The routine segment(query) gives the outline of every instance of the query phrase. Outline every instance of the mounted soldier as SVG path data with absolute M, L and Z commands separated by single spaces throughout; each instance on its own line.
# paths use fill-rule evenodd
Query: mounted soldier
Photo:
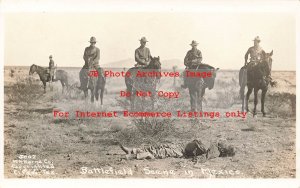
M 192 49 L 188 51 L 184 59 L 184 65 L 186 66 L 186 70 L 188 69 L 192 69 L 197 68 L 198 65 L 202 64 L 202 54 L 200 50 L 196 48 L 198 44 L 194 39 L 190 45 L 192 46 Z M 186 80 L 186 76 L 184 74 L 184 83 L 181 87 L 185 89 L 186 88 L 187 88 Z
M 86 47 L 84 51 L 83 60 L 84 58 L 85 63 L 80 72 L 80 75 L 83 76 L 87 76 L 88 74 L 89 69 L 95 69 L 99 72 L 97 73 L 103 77 L 104 77 L 103 72 L 99 65 L 100 55 L 100 50 L 99 48 L 95 46 L 97 41 L 95 37 L 91 37 L 89 43 L 90 41 L 90 46 Z M 85 89 L 85 87 L 81 85 L 79 88 L 81 89 Z M 80 78 L 83 79 L 83 77 Z
M 260 39 L 258 35 L 253 41 L 254 41 L 254 46 L 250 47 L 247 51 L 244 58 L 245 58 L 245 66 L 248 67 L 250 66 L 250 68 L 258 63 L 261 63 L 264 58 L 264 57 L 266 53 L 265 52 L 260 45 L 259 46 L 261 40 Z M 271 75 L 271 71 L 270 72 L 266 77 L 270 81 L 272 80 Z M 250 60 L 248 63 L 248 58 L 250 54 Z M 271 70 L 271 67 L 270 69 Z
M 50 62 L 49 60 L 49 65 L 48 69 L 49 73 L 48 71 L 49 75 L 50 79 L 49 78 L 50 82 L 51 82 L 55 80 L 55 72 L 56 68 L 54 64 L 53 57 L 51 54 L 49 57 Z
M 92 68 L 98 69 L 99 67 L 100 54 L 100 50 L 99 48 L 95 46 L 97 41 L 95 37 L 91 37 L 89 43 L 90 41 L 90 46 L 89 46 L 85 48 L 83 58 L 85 62 L 85 66 L 84 64 L 83 68 L 89 68 L 89 65 L 91 65 L 94 67 Z
M 143 36 L 140 40 L 140 47 L 135 50 L 135 60 L 137 63 L 136 62 L 135 67 L 146 67 L 149 63 L 152 57 L 151 58 L 151 54 L 149 48 L 146 47 L 146 43 L 148 42 L 146 38 L 144 37 Z
M 261 47 L 259 44 L 261 40 L 260 39 L 258 35 L 253 41 L 254 41 L 254 46 L 250 47 L 247 51 L 245 55 L 245 66 L 248 65 L 248 56 L 250 55 L 250 61 L 249 63 L 257 63 L 261 62 L 262 58 L 265 53 L 265 52 Z
M 126 75 L 132 75 L 130 76 L 125 76 L 125 80 L 126 88 L 127 92 L 130 93 L 130 97 L 126 99 L 130 99 L 131 109 L 131 110 L 135 110 L 137 109 L 135 105 L 136 104 L 138 104 L 144 111 L 145 103 L 144 105 L 145 99 L 145 97 L 142 97 L 142 102 L 140 103 L 136 103 L 136 92 L 139 91 L 155 93 L 157 84 L 160 80 L 160 76 L 141 76 L 143 77 L 137 76 L 140 71 L 144 73 L 155 71 L 156 72 L 161 72 L 161 68 L 160 57 L 152 57 L 149 48 L 146 47 L 147 40 L 146 37 L 142 37 L 139 41 L 140 41 L 140 47 L 135 50 L 135 58 L 136 64 L 126 72 Z M 150 95 L 151 101 L 151 108 L 154 109 L 154 102 L 155 95 Z

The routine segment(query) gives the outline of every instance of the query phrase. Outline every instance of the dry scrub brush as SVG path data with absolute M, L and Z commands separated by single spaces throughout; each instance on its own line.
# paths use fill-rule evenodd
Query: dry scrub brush
M 41 86 L 40 82 L 39 82 L 34 79 L 30 77 L 26 77 L 28 78 L 17 78 L 16 83 L 15 83 L 10 86 L 5 88 L 5 93 L 9 102 L 20 103 L 25 103 L 30 104 L 34 102 L 36 100 L 40 98 L 43 94 L 42 86 Z
M 268 94 L 266 98 L 266 105 L 270 112 L 275 115 L 282 117 L 295 117 L 296 113 L 296 95 L 294 94 L 284 92 L 280 93 L 278 92 L 276 93 Z

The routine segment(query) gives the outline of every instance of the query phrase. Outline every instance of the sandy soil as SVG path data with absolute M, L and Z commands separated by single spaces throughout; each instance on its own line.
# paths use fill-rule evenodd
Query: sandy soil
M 255 119 L 249 112 L 246 118 L 226 118 L 202 119 L 197 123 L 187 119 L 176 119 L 173 126 L 175 131 L 163 130 L 164 134 L 159 134 L 154 136 L 141 134 L 131 119 L 122 117 L 116 118 L 76 120 L 72 119 L 54 119 L 53 114 L 53 108 L 65 111 L 72 111 L 76 109 L 94 111 L 100 111 L 99 107 L 83 99 L 83 94 L 73 88 L 67 93 L 61 94 L 61 83 L 54 83 L 54 88 L 52 92 L 47 87 L 47 93 L 43 95 L 42 83 L 38 81 L 37 75 L 34 76 L 36 88 L 28 90 L 16 87 L 16 83 L 28 78 L 28 68 L 20 67 L 5 67 L 4 135 L 5 139 L 5 177 L 16 178 L 127 178 L 137 177 L 142 178 L 290 178 L 295 178 L 296 171 L 295 130 L 295 113 L 292 109 L 292 97 L 295 97 L 296 81 L 296 72 L 273 72 L 273 77 L 278 83 L 277 88 L 270 88 L 266 101 L 267 117 L 263 118 L 260 112 Z M 124 154 L 117 145 L 117 141 L 121 142 L 128 146 L 137 147 L 145 143 L 186 143 L 196 138 L 201 140 L 208 147 L 211 143 L 220 139 L 225 139 L 235 147 L 237 151 L 234 157 L 220 157 L 209 160 L 204 163 L 196 163 L 189 159 L 179 158 L 172 158 L 149 160 L 123 160 Z M 204 111 L 217 111 L 222 114 L 239 111 L 241 106 L 238 96 L 238 71 L 220 71 L 217 77 L 214 89 L 207 92 L 205 98 Z M 107 82 L 104 106 L 104 111 L 123 110 L 127 101 L 119 96 L 119 91 L 125 88 L 124 80 L 120 78 L 112 78 Z M 48 175 L 46 171 L 37 175 L 24 172 L 16 167 L 16 161 L 20 155 L 30 156 L 35 155 L 37 159 L 50 161 L 54 168 L 50 170 Z M 183 98 L 175 99 L 169 99 L 165 107 L 174 110 L 178 109 L 185 110 L 189 109 L 188 91 L 180 90 Z M 78 75 L 79 69 L 66 69 L 70 78 L 70 85 L 75 86 L 78 81 Z M 174 90 L 173 81 L 170 77 L 161 81 L 159 89 L 164 90 Z M 28 101 L 18 100 L 18 92 L 31 92 L 36 92 Z M 11 68 L 15 70 L 14 76 L 9 75 Z M 253 108 L 253 95 L 250 101 L 250 108 Z M 176 79 L 176 85 L 180 86 L 180 80 Z M 26 94 L 21 93 L 19 99 Z M 94 168 L 99 168 L 95 172 Z M 110 174 L 112 168 L 113 174 Z

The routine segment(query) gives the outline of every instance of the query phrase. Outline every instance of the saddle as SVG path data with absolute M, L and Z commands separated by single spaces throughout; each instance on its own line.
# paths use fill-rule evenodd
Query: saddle
M 90 61 L 87 63 L 86 62 L 82 69 L 85 70 L 86 70 L 87 75 L 90 71 L 98 71 L 98 75 L 100 75 L 104 77 L 104 73 L 103 68 L 100 67 L 99 64 L 96 64 Z

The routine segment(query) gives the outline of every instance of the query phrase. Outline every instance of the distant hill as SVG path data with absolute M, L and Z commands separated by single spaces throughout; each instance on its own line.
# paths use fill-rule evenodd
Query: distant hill
M 185 67 L 182 60 L 176 59 L 166 59 L 168 60 L 163 60 L 161 61 L 162 65 L 162 68 L 167 69 L 171 69 L 174 67 L 172 66 L 177 66 L 177 69 L 184 69 Z
M 134 66 L 135 62 L 135 60 L 131 58 L 130 58 L 122 60 L 113 62 L 112 62 L 105 64 L 101 65 L 104 67 L 111 68 L 129 68 Z M 177 68 L 181 69 L 185 68 L 182 61 L 178 59 L 168 59 L 166 60 L 162 59 L 161 61 L 163 70 L 164 69 L 172 69 L 173 66 L 177 66 Z
M 133 67 L 135 63 L 134 59 L 130 58 L 129 58 L 127 59 L 126 59 L 118 61 L 112 62 L 105 64 L 101 65 L 104 67 L 111 68 L 129 68 Z

